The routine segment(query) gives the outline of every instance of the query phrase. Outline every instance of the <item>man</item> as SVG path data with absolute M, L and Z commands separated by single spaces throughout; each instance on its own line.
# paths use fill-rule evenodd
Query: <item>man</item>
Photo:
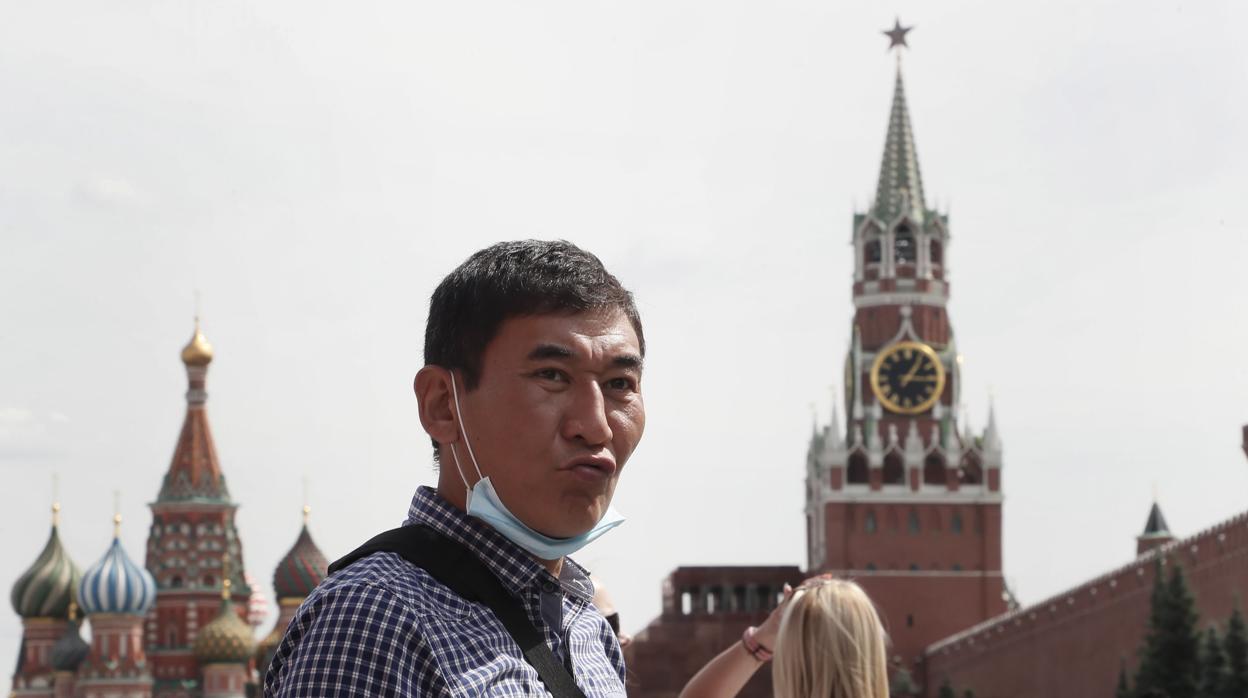
M 622 521 L 609 505 L 620 473 L 641 438 L 645 420 L 640 386 L 645 342 L 633 298 L 594 256 L 567 242 L 522 241 L 497 244 L 476 253 L 443 280 L 432 296 L 425 340 L 425 363 L 413 382 L 422 426 L 432 439 L 440 467 L 437 489 L 418 488 L 404 526 L 421 524 L 458 543 L 480 560 L 518 602 L 581 691 L 588 697 L 625 695 L 623 658 L 614 631 L 590 603 L 595 590 L 586 570 L 565 556 Z M 393 552 L 378 552 L 359 559 L 326 579 L 302 605 L 275 654 L 265 680 L 266 696 L 544 696 L 547 687 L 491 609 L 465 600 L 426 571 Z

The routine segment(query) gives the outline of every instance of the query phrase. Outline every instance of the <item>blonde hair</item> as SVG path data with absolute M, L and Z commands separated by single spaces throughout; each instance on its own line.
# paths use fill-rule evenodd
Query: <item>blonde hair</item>
M 822 579 L 809 582 L 797 591 L 785 610 L 776 643 L 773 671 L 773 684 L 777 698 L 889 698 L 884 630 L 874 606 L 864 591 L 854 582 L 836 579 Z

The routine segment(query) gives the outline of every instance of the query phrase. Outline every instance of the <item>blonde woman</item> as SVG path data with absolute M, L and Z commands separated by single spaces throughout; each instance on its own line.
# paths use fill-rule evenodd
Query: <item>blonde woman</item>
M 747 629 L 741 640 L 709 662 L 689 683 L 681 693 L 681 698 L 729 698 L 736 695 L 760 666 L 770 659 L 774 649 L 773 685 L 775 698 L 888 698 L 885 634 L 873 604 L 862 589 L 853 582 L 823 576 L 808 580 L 795 590 L 786 589 L 785 598 L 760 627 Z

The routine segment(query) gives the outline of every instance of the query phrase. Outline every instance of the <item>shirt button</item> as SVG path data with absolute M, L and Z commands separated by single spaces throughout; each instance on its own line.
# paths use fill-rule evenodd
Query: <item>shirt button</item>
M 544 579 L 541 583 L 541 589 L 544 593 L 551 594 L 555 593 L 558 589 L 558 584 L 554 581 L 550 579 Z

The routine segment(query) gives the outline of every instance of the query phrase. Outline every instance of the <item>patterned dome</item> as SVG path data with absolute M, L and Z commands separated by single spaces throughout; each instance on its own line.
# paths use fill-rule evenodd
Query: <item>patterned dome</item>
M 289 598 L 305 599 L 326 576 L 328 565 L 326 558 L 313 541 L 305 523 L 294 546 L 280 561 L 274 574 L 274 587 L 278 599 Z
M 78 591 L 78 604 L 87 615 L 102 613 L 142 615 L 150 609 L 156 599 L 156 585 L 151 574 L 131 561 L 122 548 L 119 538 L 115 536 L 107 553 L 83 575 Z
M 64 633 L 52 647 L 50 658 L 53 669 L 59 671 L 76 671 L 79 666 L 89 653 L 91 647 L 81 638 L 79 622 L 75 619 L 69 621 Z
M 212 663 L 246 663 L 252 656 L 255 649 L 255 642 L 251 626 L 239 616 L 232 602 L 226 598 L 222 603 L 220 612 L 216 618 L 200 630 L 193 647 L 194 654 L 201 664 Z
M 81 578 L 81 572 L 65 551 L 60 540 L 57 527 L 54 522 L 48 541 L 39 556 L 29 569 L 21 575 L 12 589 L 11 600 L 14 609 L 23 618 L 49 617 L 66 618 L 70 604 L 74 599 L 76 589 Z

